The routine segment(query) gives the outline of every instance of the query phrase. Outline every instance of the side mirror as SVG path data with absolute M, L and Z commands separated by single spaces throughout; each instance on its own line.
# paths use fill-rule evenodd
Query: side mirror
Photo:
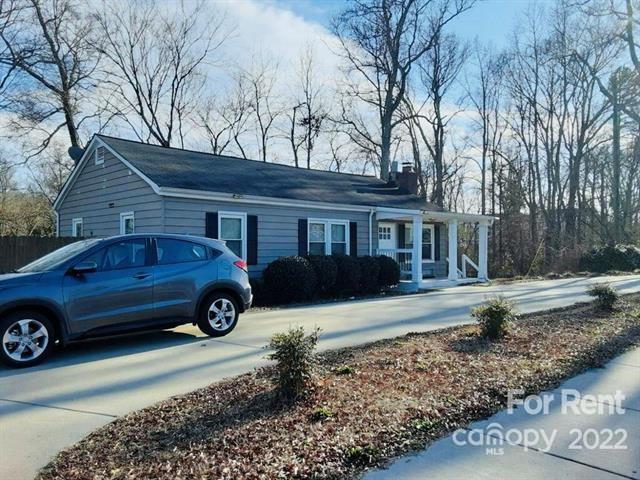
M 97 270 L 97 266 L 96 262 L 90 261 L 85 262 L 81 262 L 71 268 L 70 272 L 75 275 L 79 275 L 96 272 Z

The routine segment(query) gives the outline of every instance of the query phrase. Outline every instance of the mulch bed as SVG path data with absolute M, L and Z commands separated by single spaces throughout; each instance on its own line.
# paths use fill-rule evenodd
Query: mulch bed
M 58 455 L 38 476 L 42 479 L 76 479 L 313 478 L 350 478 L 400 455 L 416 450 L 472 421 L 489 416 L 505 406 L 508 389 L 520 388 L 531 394 L 554 387 L 564 379 L 601 364 L 640 342 L 640 294 L 624 295 L 616 312 L 605 312 L 587 304 L 522 316 L 513 326 L 507 338 L 495 343 L 481 339 L 475 326 L 456 327 L 428 333 L 415 334 L 321 354 L 315 389 L 304 401 L 286 407 L 276 402 L 271 368 L 263 368 L 166 401 L 118 419 Z

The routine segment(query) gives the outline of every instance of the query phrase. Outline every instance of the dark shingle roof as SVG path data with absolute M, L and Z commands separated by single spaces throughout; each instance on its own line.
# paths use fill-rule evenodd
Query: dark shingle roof
M 363 206 L 380 206 L 413 209 L 442 210 L 417 196 L 397 187 L 388 185 L 375 177 L 297 168 L 278 164 L 146 144 L 102 135 L 97 136 L 116 151 L 151 180 L 160 187 L 178 188 L 222 193 L 259 196 L 293 200 L 301 200 Z

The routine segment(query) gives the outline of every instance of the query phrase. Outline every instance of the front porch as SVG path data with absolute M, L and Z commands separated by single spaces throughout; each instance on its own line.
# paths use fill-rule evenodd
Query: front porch
M 401 290 L 412 291 L 423 289 L 443 288 L 457 285 L 488 281 L 488 228 L 494 217 L 448 212 L 438 212 L 424 211 L 420 213 L 407 213 L 399 214 L 393 211 L 378 211 L 376 217 L 378 224 L 378 247 L 376 251 L 377 255 L 385 255 L 395 259 L 399 263 L 401 271 Z M 458 250 L 459 238 L 459 224 L 473 224 L 477 236 L 476 241 L 477 248 L 475 261 L 465 253 L 460 254 Z

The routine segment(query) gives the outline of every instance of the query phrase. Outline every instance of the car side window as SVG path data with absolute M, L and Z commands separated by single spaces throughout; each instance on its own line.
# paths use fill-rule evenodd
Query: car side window
M 101 270 L 115 270 L 129 268 L 143 267 L 146 262 L 146 243 L 145 239 L 136 239 L 132 240 L 126 240 L 114 243 L 107 247 L 104 256 Z
M 92 253 L 85 258 L 81 259 L 83 263 L 88 262 L 94 262 L 97 267 L 98 272 L 103 269 L 104 258 L 105 256 L 106 248 L 101 248 L 96 251 Z
M 158 238 L 156 242 L 157 246 L 157 256 L 159 265 L 163 265 L 199 261 L 207 260 L 207 250 L 205 246 L 192 242 L 180 240 L 164 238 Z

